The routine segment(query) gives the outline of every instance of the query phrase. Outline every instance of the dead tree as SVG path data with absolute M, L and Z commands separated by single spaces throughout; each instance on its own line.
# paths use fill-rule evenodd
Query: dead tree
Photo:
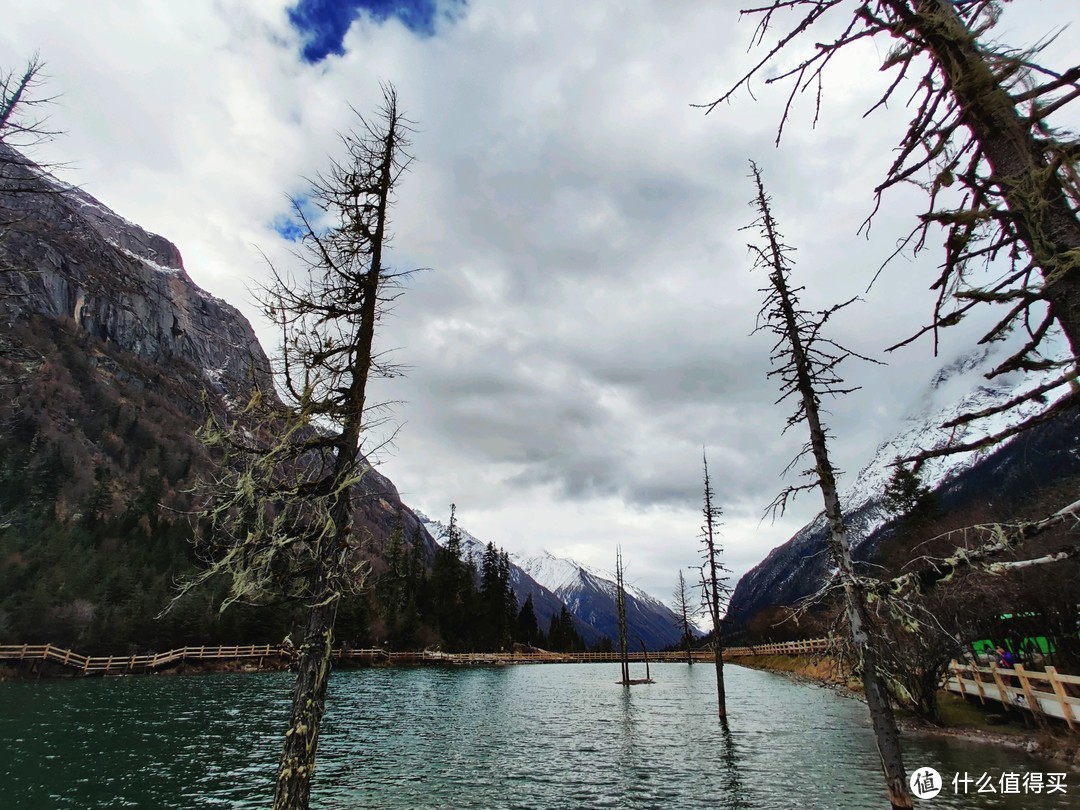
M 618 638 L 621 669 L 621 683 L 626 686 L 630 685 L 629 661 L 628 652 L 628 635 L 626 615 L 626 600 L 624 580 L 624 573 L 621 554 L 621 546 L 617 550 L 616 579 L 616 602 L 619 639 Z
M 39 55 L 35 53 L 21 71 L 0 71 L 0 144 L 7 149 L 0 149 L 0 180 L 22 179 L 23 173 L 17 169 L 28 169 L 37 166 L 24 154 L 58 134 L 49 127 L 48 115 L 43 111 L 55 101 L 55 97 L 43 96 L 40 92 L 44 82 L 44 64 Z M 27 189 L 38 193 L 37 187 Z
M 867 596 L 854 569 L 844 517 L 838 496 L 835 473 L 828 454 L 826 429 L 820 418 L 820 397 L 850 392 L 837 373 L 837 366 L 853 354 L 824 337 L 821 329 L 842 304 L 815 315 L 800 309 L 798 290 L 789 286 L 788 246 L 784 245 L 773 218 L 758 168 L 752 164 L 757 193 L 755 205 L 759 217 L 754 224 L 764 245 L 750 245 L 755 267 L 767 270 L 769 277 L 766 299 L 758 317 L 758 330 L 772 333 L 777 338 L 772 350 L 773 369 L 768 376 L 779 377 L 782 392 L 779 401 L 794 397 L 797 405 L 784 430 L 805 422 L 809 431 L 809 443 L 793 464 L 809 452 L 815 465 L 807 472 L 811 482 L 786 488 L 772 506 L 782 510 L 788 499 L 800 490 L 820 488 L 829 528 L 827 543 L 842 582 L 853 645 L 858 655 L 863 683 L 884 773 L 888 796 L 893 808 L 912 808 L 900 746 L 898 731 L 869 632 L 871 623 L 867 607 Z
M 683 573 L 679 570 L 678 579 L 678 584 L 673 594 L 673 606 L 676 619 L 675 625 L 682 633 L 680 641 L 687 653 L 687 665 L 693 665 L 692 648 L 694 637 L 691 628 L 690 618 L 695 609 L 691 607 L 690 597 Z
M 36 53 L 21 71 L 0 71 L 0 240 L 25 217 L 20 200 L 25 195 L 57 194 L 66 192 L 67 188 L 57 183 L 47 182 L 43 176 L 48 169 L 56 169 L 55 165 L 40 165 L 30 158 L 33 148 L 51 139 L 59 133 L 50 128 L 45 109 L 55 101 L 54 97 L 42 95 L 44 63 Z M 0 272 L 15 269 L 0 263 Z
M 642 650 L 645 667 L 645 676 L 644 683 L 653 683 L 650 673 L 648 654 L 647 647 L 643 639 L 642 640 L 639 635 L 638 639 Z
M 798 94 L 811 89 L 820 110 L 824 73 L 837 54 L 847 46 L 871 38 L 893 41 L 881 67 L 894 73 L 871 112 L 910 88 L 909 105 L 915 111 L 884 180 L 876 188 L 878 206 L 886 189 L 912 183 L 925 190 L 929 206 L 897 250 L 922 251 L 934 226 L 944 229 L 944 262 L 933 286 L 939 294 L 930 323 L 898 348 L 923 334 L 934 333 L 936 350 L 938 329 L 958 323 L 975 305 L 992 304 L 1003 307 L 1003 315 L 981 340 L 988 343 L 1014 330 L 1026 336 L 1023 346 L 986 375 L 990 377 L 1012 371 L 1059 371 L 1050 381 L 1030 388 L 1001 406 L 960 417 L 953 425 L 991 416 L 1026 402 L 1051 402 L 1043 413 L 971 445 L 916 454 L 915 460 L 988 446 L 1077 405 L 1076 362 L 1080 348 L 1080 141 L 1074 133 L 1054 129 L 1064 109 L 1080 98 L 1080 65 L 1055 70 L 1037 62 L 1046 42 L 1024 51 L 1006 46 L 990 38 L 1002 10 L 995 0 L 770 0 L 741 12 L 758 20 L 752 43 L 760 46 L 775 28 L 780 32 L 775 44 L 722 96 L 706 106 L 710 111 L 767 72 L 766 84 L 787 83 L 790 89 L 776 136 L 779 141 Z M 1064 361 L 1043 352 L 1055 319 L 1072 347 Z M 835 23 L 840 34 L 823 39 L 816 32 Z
M 723 644 L 721 618 L 721 608 L 727 596 L 727 572 L 721 561 L 722 550 L 718 536 L 722 511 L 720 507 L 714 504 L 714 494 L 711 486 L 705 454 L 703 449 L 704 483 L 704 495 L 702 536 L 704 561 L 700 568 L 703 605 L 712 620 L 712 647 L 716 674 L 719 718 L 724 721 L 727 716 L 723 662 Z
M 302 599 L 307 609 L 289 720 L 276 783 L 274 810 L 307 809 L 327 691 L 336 616 L 342 593 L 361 586 L 365 570 L 357 560 L 361 539 L 354 525 L 355 496 L 373 450 L 363 442 L 379 415 L 368 399 L 367 383 L 373 376 L 393 376 L 397 373 L 374 349 L 375 325 L 396 296 L 396 278 L 386 262 L 390 215 L 398 182 L 409 163 L 410 122 L 402 115 L 394 88 L 387 86 L 377 117 L 365 120 L 342 139 L 344 157 L 315 179 L 306 203 L 294 202 L 294 213 L 303 235 L 300 254 L 307 271 L 295 279 L 273 268 L 273 281 L 260 296 L 264 312 L 280 329 L 283 344 L 274 379 L 285 400 L 279 401 L 272 390 L 257 390 L 245 413 L 228 425 L 212 419 L 203 434 L 208 445 L 223 449 L 223 473 L 205 489 L 209 501 L 201 517 L 203 550 L 212 564 L 185 589 L 222 572 L 233 584 L 227 602 L 263 602 L 289 598 Z

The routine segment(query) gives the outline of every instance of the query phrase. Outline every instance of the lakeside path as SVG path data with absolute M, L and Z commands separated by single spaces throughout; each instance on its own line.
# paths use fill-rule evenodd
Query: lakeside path
M 904 735 L 951 739 L 1020 751 L 1066 765 L 1080 773 L 1080 736 L 1071 733 L 1063 726 L 1039 726 L 1034 719 L 1019 713 L 1003 714 L 989 712 L 949 691 L 941 690 L 938 694 L 942 725 L 932 725 L 906 712 L 898 712 L 897 721 Z M 857 679 L 849 676 L 835 659 L 819 656 L 770 655 L 766 656 L 734 656 L 727 661 L 734 665 L 781 675 L 806 685 L 829 689 L 840 695 L 862 701 L 861 685 Z

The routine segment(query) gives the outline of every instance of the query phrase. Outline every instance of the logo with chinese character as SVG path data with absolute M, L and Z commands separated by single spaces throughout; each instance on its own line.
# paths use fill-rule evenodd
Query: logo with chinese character
M 1063 772 L 1046 773 L 1038 772 L 1005 772 L 996 778 L 991 773 L 983 773 L 977 777 L 966 772 L 958 772 L 952 779 L 953 791 L 958 794 L 980 793 L 1001 794 L 1039 794 L 1068 793 L 1065 781 L 1067 774 Z M 915 790 L 914 776 L 911 787 Z
M 943 782 L 940 773 L 933 768 L 923 767 L 911 774 L 909 781 L 910 787 L 914 795 L 920 799 L 928 799 L 937 796 L 943 788 Z

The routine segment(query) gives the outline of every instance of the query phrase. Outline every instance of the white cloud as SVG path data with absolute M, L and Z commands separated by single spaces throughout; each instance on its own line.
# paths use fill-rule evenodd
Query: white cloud
M 739 228 L 752 220 L 747 158 L 761 162 L 811 306 L 861 293 L 878 265 L 910 225 L 919 200 L 903 192 L 888 198 L 868 241 L 856 234 L 907 114 L 900 108 L 861 118 L 883 85 L 877 43 L 846 55 L 827 81 L 822 121 L 811 131 L 812 99 L 802 99 L 779 151 L 771 145 L 785 92 L 758 86 L 760 102 L 744 97 L 707 115 L 690 103 L 710 101 L 750 64 L 748 27 L 729 3 L 474 2 L 433 38 L 416 38 L 398 22 L 353 24 L 342 55 L 313 66 L 299 60 L 300 38 L 287 26 L 285 0 L 190 0 L 186 3 L 40 0 L 6 16 L 0 44 L 10 60 L 40 49 L 61 99 L 53 120 L 68 133 L 41 151 L 42 158 L 73 164 L 66 176 L 130 219 L 177 242 L 196 282 L 242 308 L 272 345 L 245 291 L 266 272 L 260 250 L 276 263 L 288 264 L 288 247 L 270 227 L 302 182 L 321 168 L 355 109 L 373 110 L 381 81 L 393 81 L 416 124 L 415 165 L 400 191 L 393 259 L 401 267 L 432 267 L 415 277 L 380 339 L 413 369 L 407 378 L 378 388 L 386 398 L 408 400 L 399 412 L 405 428 L 384 468 L 411 504 L 438 518 L 453 500 L 471 533 L 515 550 L 570 551 L 585 562 L 609 567 L 618 542 L 637 584 L 667 599 L 679 568 L 697 561 L 700 447 L 708 445 L 718 493 L 728 512 L 725 540 L 737 574 L 756 562 L 818 510 L 808 495 L 781 525 L 758 522 L 799 437 L 778 437 L 786 412 L 766 377 L 769 339 L 750 335 L 760 299 Z M 868 389 L 832 406 L 839 465 L 853 472 L 867 460 L 936 365 L 925 345 L 896 356 L 888 369 L 849 368 Z M 837 325 L 837 335 L 872 355 L 926 321 L 936 258 L 931 251 L 917 262 L 901 259 Z M 1032 6 L 1021 35 L 1028 37 L 1076 12 L 1069 2 L 1058 0 Z

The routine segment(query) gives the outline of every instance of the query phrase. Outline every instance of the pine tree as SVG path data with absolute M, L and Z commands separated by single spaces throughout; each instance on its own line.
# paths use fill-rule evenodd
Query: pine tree
M 516 618 L 516 625 L 515 639 L 521 643 L 533 647 L 544 647 L 545 641 L 537 619 L 531 594 L 529 593 Z
M 482 558 L 480 597 L 480 627 L 481 645 L 491 651 L 506 645 L 509 628 L 506 613 L 505 583 L 500 566 L 500 554 L 493 542 L 488 542 Z
M 912 524 L 919 524 L 930 520 L 938 514 L 939 508 L 936 496 L 930 489 L 922 484 L 918 469 L 905 466 L 898 458 L 894 466 L 892 475 L 886 484 L 883 494 L 885 506 L 893 516 L 901 518 Z
M 558 614 L 554 614 L 551 618 L 547 635 L 549 648 L 554 651 L 563 652 L 579 652 L 584 650 L 584 643 L 575 627 L 572 616 L 564 603 Z

